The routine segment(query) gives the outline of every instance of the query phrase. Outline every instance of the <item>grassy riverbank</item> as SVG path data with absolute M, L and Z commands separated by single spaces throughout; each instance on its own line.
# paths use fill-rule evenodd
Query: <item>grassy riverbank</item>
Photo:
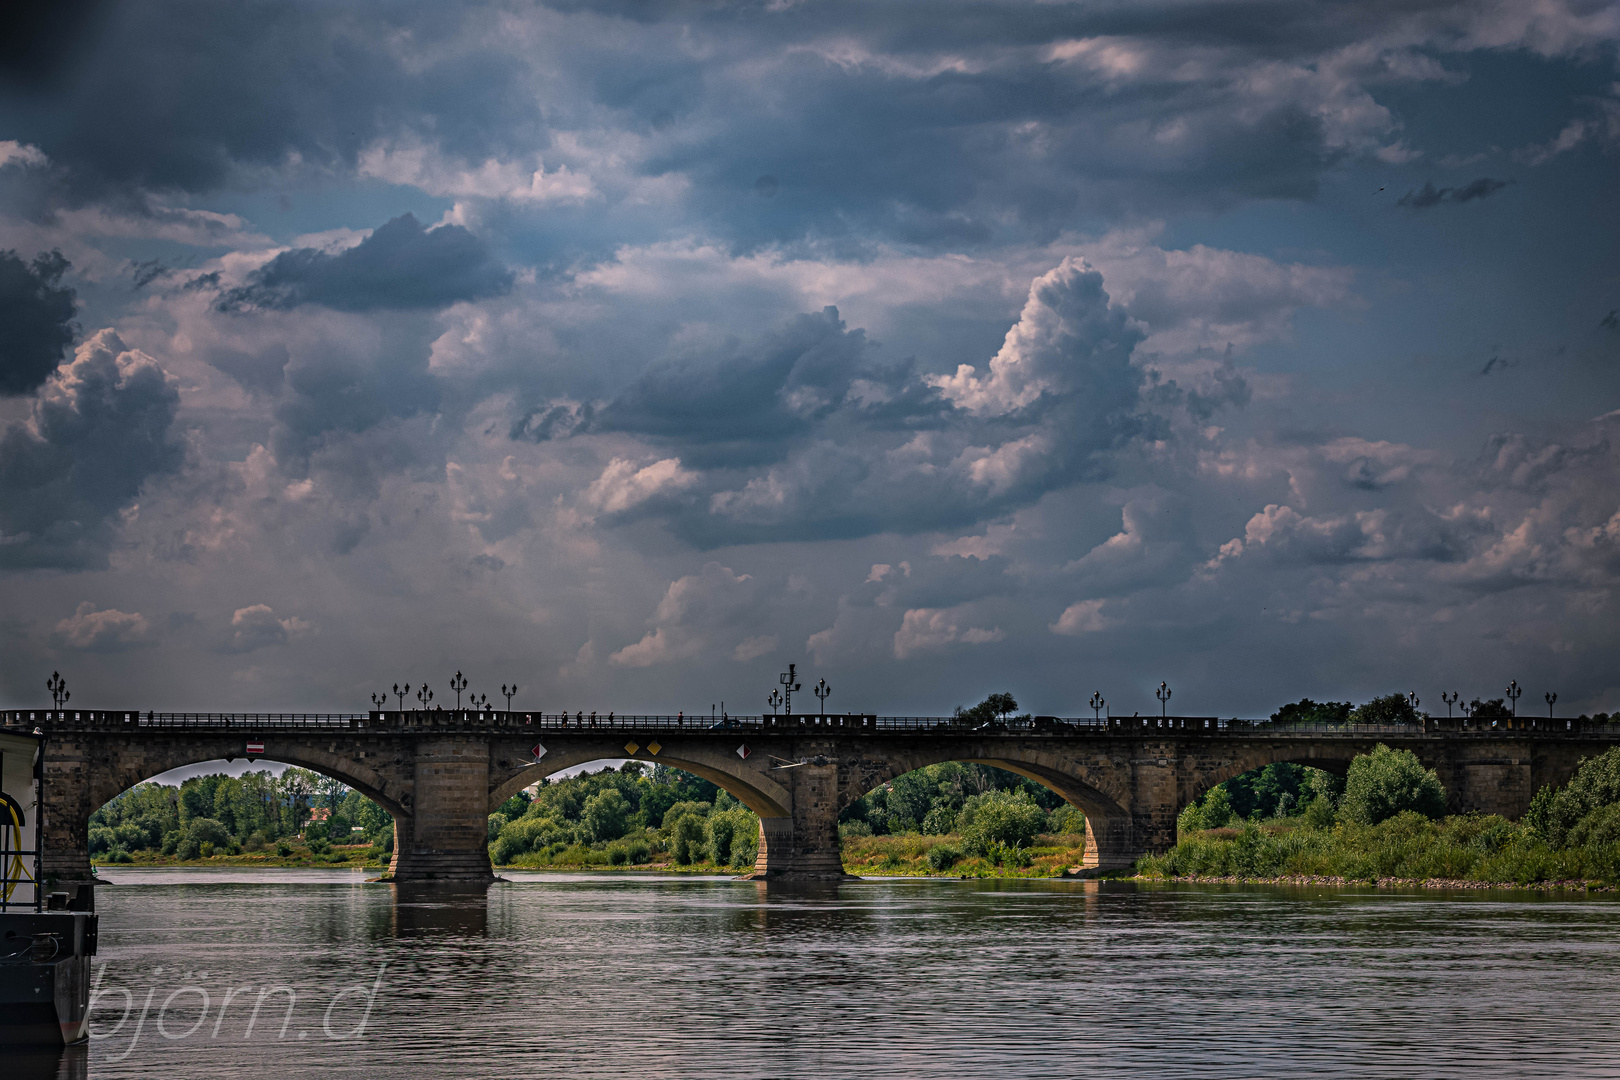
M 1138 865 L 1139 876 L 1191 880 L 1224 880 L 1340 883 L 1393 882 L 1524 886 L 1552 882 L 1611 887 L 1620 879 L 1620 848 L 1604 842 L 1554 848 L 1529 826 L 1492 815 L 1457 815 L 1434 820 L 1407 811 L 1373 826 L 1342 822 L 1319 828 L 1300 818 L 1191 832 L 1166 854 L 1144 858 Z
M 307 847 L 289 845 L 289 853 L 284 855 L 275 849 L 235 854 L 221 852 L 208 857 L 183 859 L 175 855 L 164 855 L 155 850 L 139 851 L 118 859 L 97 858 L 92 860 L 93 866 L 114 869 L 126 867 L 159 868 L 213 868 L 236 867 L 289 868 L 385 868 L 391 856 L 370 844 L 335 846 L 322 853 L 311 852 Z

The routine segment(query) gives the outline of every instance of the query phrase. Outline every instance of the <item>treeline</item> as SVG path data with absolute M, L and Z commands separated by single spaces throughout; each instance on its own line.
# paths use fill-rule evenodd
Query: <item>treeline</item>
M 179 787 L 149 782 L 137 785 L 110 801 L 91 815 L 89 835 L 91 857 L 108 862 L 132 862 L 139 856 L 171 856 L 184 860 L 275 850 L 284 857 L 294 853 L 293 838 L 315 855 L 325 855 L 333 845 L 370 844 L 385 851 L 392 851 L 392 818 L 382 807 L 338 781 L 304 769 L 288 768 L 279 777 L 266 770 L 249 771 L 240 777 L 215 774 L 187 779 Z M 315 815 L 327 819 L 312 824 Z
M 1305 770 L 1310 799 L 1268 814 L 1257 808 L 1246 815 L 1237 812 L 1236 800 L 1217 789 L 1181 815 L 1179 843 L 1167 854 L 1142 860 L 1138 871 L 1151 875 L 1259 878 L 1314 875 L 1364 881 L 1385 878 L 1417 880 L 1443 879 L 1522 884 L 1550 881 L 1620 882 L 1620 747 L 1584 762 L 1563 788 L 1543 787 L 1520 822 L 1485 814 L 1446 815 L 1444 789 L 1435 771 L 1425 769 L 1412 752 L 1379 745 L 1372 753 L 1355 757 L 1342 784 L 1321 783 L 1315 770 Z
M 738 869 L 752 866 L 758 854 L 759 819 L 737 800 L 708 781 L 658 764 L 649 771 L 641 762 L 627 762 L 617 769 L 610 767 L 560 780 L 542 780 L 533 796 L 525 792 L 513 797 L 489 818 L 490 855 L 495 865 L 548 866 L 634 865 L 666 860 L 683 866 L 708 865 Z
M 947 762 L 909 772 L 864 795 L 840 813 L 840 836 L 895 835 L 915 834 L 946 835 L 958 833 L 970 824 L 976 808 L 991 793 L 1013 794 L 1040 811 L 1037 832 L 1063 833 L 1084 832 L 1084 819 L 1080 812 L 1047 787 L 1013 773 L 985 765 Z M 973 708 L 957 708 L 954 716 L 971 722 L 1000 721 L 1016 711 L 1019 705 L 1010 693 L 994 693 Z

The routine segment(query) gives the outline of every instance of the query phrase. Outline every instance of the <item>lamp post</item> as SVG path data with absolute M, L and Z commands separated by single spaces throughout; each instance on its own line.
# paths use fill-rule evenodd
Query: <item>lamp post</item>
M 1409 692 L 1407 696 L 1409 704 L 1412 709 L 1415 713 L 1420 704 L 1420 700 L 1414 692 Z
M 802 689 L 796 681 L 796 664 L 790 663 L 788 671 L 779 674 L 779 681 L 783 689 L 783 703 L 787 714 L 791 716 L 791 693 Z
M 511 712 L 511 700 L 518 690 L 518 686 L 514 682 L 509 688 L 504 682 L 501 686 L 501 693 L 507 698 L 507 711 Z
M 1161 717 L 1167 716 L 1167 705 L 1172 695 L 1173 691 L 1168 687 L 1167 682 L 1162 681 L 1160 686 L 1155 693 L 1156 698 L 1161 702 Z
M 452 678 L 450 684 L 452 689 L 457 695 L 457 703 L 456 707 L 458 711 L 460 710 L 461 698 L 461 694 L 466 688 L 468 684 L 462 673 L 458 670 Z
M 1452 717 L 1452 709 L 1459 699 L 1460 694 L 1454 691 L 1449 694 L 1442 692 L 1442 701 L 1447 704 L 1448 710 L 1448 719 Z
M 777 714 L 777 711 L 782 702 L 782 696 L 777 689 L 773 688 L 767 700 L 773 710 L 773 716 Z
M 1548 692 L 1543 696 L 1548 706 L 1549 714 L 1550 719 L 1553 715 L 1553 706 L 1557 699 L 1558 695 L 1554 692 Z
M 825 716 L 825 700 L 832 692 L 830 687 L 822 677 L 812 691 L 820 701 L 821 714 Z
M 1100 720 L 1100 711 L 1107 704 L 1098 690 L 1092 695 L 1088 705 L 1094 709 L 1094 721 Z
M 1522 690 L 1518 685 L 1516 680 L 1512 680 L 1505 691 L 1506 696 L 1512 701 L 1512 715 L 1516 718 L 1516 702 L 1522 695 Z
M 421 704 L 422 709 L 426 710 L 428 703 L 433 699 L 433 693 L 425 683 L 418 690 L 416 695 L 417 699 Z
M 371 698 L 372 702 L 377 709 L 381 711 L 386 703 L 387 693 L 372 693 Z
M 405 684 L 403 688 L 397 682 L 393 687 L 392 691 L 399 701 L 399 705 L 400 711 L 403 711 L 403 698 L 411 694 L 411 688 L 409 684 Z
M 469 707 L 474 711 L 483 711 L 488 702 L 487 694 L 472 695 L 469 699 Z
M 47 680 L 47 687 L 52 696 L 54 709 L 60 710 L 71 696 L 66 687 L 65 681 L 61 676 L 59 672 L 53 671 L 53 675 Z

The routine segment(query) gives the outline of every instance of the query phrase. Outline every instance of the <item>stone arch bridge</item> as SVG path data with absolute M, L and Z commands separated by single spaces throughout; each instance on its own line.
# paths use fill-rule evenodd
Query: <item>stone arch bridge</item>
M 391 874 L 395 880 L 490 881 L 493 876 L 486 846 L 487 816 L 518 790 L 546 776 L 594 760 L 622 757 L 679 768 L 714 782 L 760 815 L 762 832 L 756 877 L 824 879 L 843 877 L 837 830 L 838 812 L 879 784 L 923 766 L 948 761 L 984 763 L 1032 778 L 1083 811 L 1087 824 L 1086 866 L 1099 871 L 1128 867 L 1137 858 L 1172 846 L 1178 812 L 1213 784 L 1272 762 L 1295 762 L 1343 774 L 1352 758 L 1382 742 L 1411 749 L 1441 776 L 1452 809 L 1519 816 L 1541 785 L 1565 783 L 1581 759 L 1620 743 L 1620 726 L 1568 719 L 1430 720 L 1420 725 L 1303 726 L 1197 717 L 1079 719 L 971 726 L 950 718 L 881 718 L 870 715 L 799 715 L 711 721 L 665 716 L 585 717 L 515 712 L 381 711 L 359 714 L 170 714 L 91 710 L 0 710 L 0 725 L 43 732 L 43 874 L 58 890 L 91 880 L 87 822 L 94 810 L 133 785 L 172 768 L 211 760 L 247 757 L 300 766 L 342 780 L 393 814 L 396 832 Z

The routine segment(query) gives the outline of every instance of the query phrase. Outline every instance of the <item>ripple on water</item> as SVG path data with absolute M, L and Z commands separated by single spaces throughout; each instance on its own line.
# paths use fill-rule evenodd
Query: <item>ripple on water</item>
M 526 1076 L 611 1077 L 1076 1076 L 1086 1072 L 1158 1077 L 1612 1077 L 1620 1060 L 1620 907 L 1611 899 L 1557 899 L 1533 894 L 1217 886 L 1154 887 L 1055 881 L 879 880 L 802 891 L 690 876 L 517 874 L 483 894 L 374 885 L 350 871 L 116 871 L 99 892 L 103 972 L 89 1076 L 322 1077 L 348 1075 L 466 1078 Z M 121 1028 L 125 989 L 136 1007 Z

